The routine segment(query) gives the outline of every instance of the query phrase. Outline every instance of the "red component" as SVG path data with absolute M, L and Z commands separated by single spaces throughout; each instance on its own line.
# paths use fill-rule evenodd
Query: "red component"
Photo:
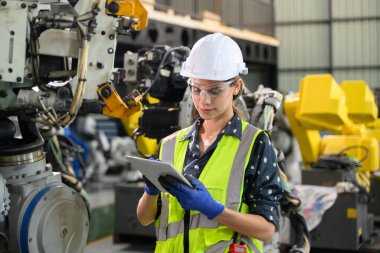
M 247 250 L 245 245 L 237 244 L 231 244 L 230 246 L 229 253 L 247 253 Z

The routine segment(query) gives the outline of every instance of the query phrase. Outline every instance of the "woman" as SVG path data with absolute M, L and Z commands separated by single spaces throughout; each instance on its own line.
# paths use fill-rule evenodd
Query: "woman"
M 181 130 L 167 137 L 161 142 L 159 158 L 172 163 L 176 169 L 185 175 L 193 185 L 195 189 L 161 178 L 161 183 L 169 192 L 161 193 L 151 185 L 146 185 L 144 194 L 140 200 L 137 209 L 137 216 L 142 225 L 147 225 L 156 220 L 156 231 L 157 239 L 156 252 L 262 252 L 262 241 L 269 241 L 274 233 L 278 218 L 277 207 L 282 192 L 274 150 L 268 137 L 265 133 L 242 120 L 232 102 L 241 95 L 243 82 L 238 74 L 248 74 L 240 48 L 230 37 L 217 33 L 203 37 L 195 44 L 181 70 L 181 75 L 187 77 L 195 107 L 200 116 L 191 127 Z

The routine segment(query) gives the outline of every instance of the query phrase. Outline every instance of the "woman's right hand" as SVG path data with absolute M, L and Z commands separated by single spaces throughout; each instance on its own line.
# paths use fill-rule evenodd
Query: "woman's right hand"
M 144 176 L 143 175 L 143 179 L 145 183 L 144 189 L 147 194 L 153 196 L 159 195 L 162 192 L 156 188 L 151 181 L 150 181 Z M 150 157 L 149 160 L 156 161 L 161 161 L 158 159 L 156 159 L 152 157 Z
M 153 196 L 159 195 L 162 192 L 154 186 L 144 175 L 143 178 L 143 179 L 145 183 L 144 189 L 147 194 Z

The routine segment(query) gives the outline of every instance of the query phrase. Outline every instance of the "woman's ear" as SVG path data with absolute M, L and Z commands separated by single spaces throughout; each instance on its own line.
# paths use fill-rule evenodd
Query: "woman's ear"
M 234 93 L 233 91 L 234 96 L 237 96 L 242 88 L 242 79 L 239 77 L 235 84 L 234 89 Z

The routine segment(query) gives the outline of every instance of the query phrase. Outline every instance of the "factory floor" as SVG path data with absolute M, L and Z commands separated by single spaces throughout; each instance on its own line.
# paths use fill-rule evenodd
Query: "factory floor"
M 138 237 L 134 238 L 129 242 L 118 243 L 114 244 L 112 235 L 104 238 L 91 243 L 86 246 L 84 253 L 105 253 L 103 252 L 112 253 L 154 253 L 154 238 L 146 237 Z M 317 249 L 312 249 L 311 253 L 379 253 L 380 240 L 378 240 L 369 245 L 365 245 L 358 251 L 345 251 L 339 250 Z
M 144 253 L 153 253 L 155 245 L 155 238 L 151 236 L 129 236 L 126 238 L 120 234 L 115 236 L 111 235 L 117 230 L 115 224 L 115 210 L 114 206 L 115 200 L 114 186 L 121 180 L 114 177 L 99 184 L 92 184 L 88 190 L 90 202 L 93 208 L 93 223 L 90 229 L 89 242 L 86 247 L 84 253 Z M 377 228 L 370 242 L 365 244 L 359 251 L 344 251 L 312 248 L 311 253 L 352 253 L 356 252 L 361 253 L 376 253 L 380 252 L 380 230 L 379 221 L 377 221 Z M 123 223 L 119 218 L 118 223 Z
M 146 237 L 134 238 L 132 240 L 121 243 L 113 243 L 113 236 L 109 236 L 90 243 L 86 247 L 84 253 L 128 253 L 154 253 L 155 239 L 153 238 Z
M 114 239 L 113 234 L 115 230 L 114 220 L 115 210 L 114 203 L 115 205 L 115 197 L 114 186 L 121 182 L 120 176 L 107 176 L 100 178 L 99 182 L 93 182 L 85 187 L 87 192 L 92 211 L 92 215 L 89 234 L 89 242 L 86 246 L 84 253 L 147 253 L 154 252 L 155 242 L 155 238 L 153 237 L 130 236 L 126 237 L 121 235 L 117 237 L 118 243 L 114 243 Z

